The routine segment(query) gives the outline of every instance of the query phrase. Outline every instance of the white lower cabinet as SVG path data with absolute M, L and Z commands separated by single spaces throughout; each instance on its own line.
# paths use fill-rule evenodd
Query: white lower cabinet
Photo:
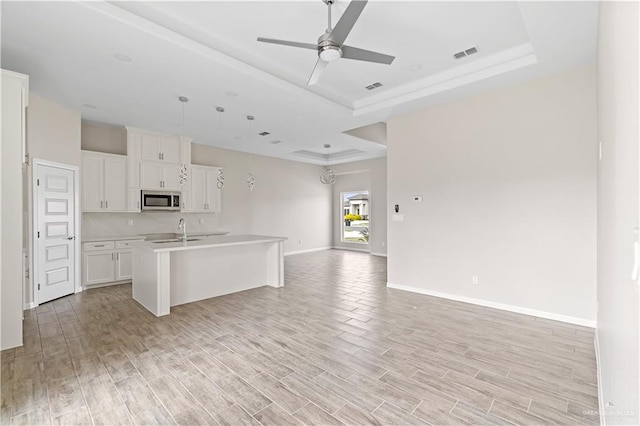
M 130 280 L 132 276 L 132 249 L 131 244 L 141 240 L 109 240 L 93 242 L 87 242 L 83 244 L 83 286 L 90 286 L 102 284 L 116 283 L 121 281 Z

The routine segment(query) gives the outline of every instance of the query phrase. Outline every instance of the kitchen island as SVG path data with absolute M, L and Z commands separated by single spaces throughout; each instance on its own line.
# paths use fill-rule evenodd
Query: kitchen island
M 270 236 L 248 235 L 220 235 L 203 238 L 190 238 L 185 242 L 147 241 L 135 243 L 133 247 L 133 273 L 132 286 L 133 298 L 156 316 L 169 315 L 170 307 L 262 286 L 282 287 L 284 283 L 284 242 L 287 238 Z

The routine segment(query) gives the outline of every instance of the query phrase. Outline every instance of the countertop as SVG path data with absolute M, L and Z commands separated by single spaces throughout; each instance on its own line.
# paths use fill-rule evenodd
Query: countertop
M 130 240 L 144 240 L 145 237 L 141 235 L 125 235 L 123 236 L 119 236 L 97 237 L 83 237 L 81 242 L 88 242 L 107 241 Z
M 160 243 L 147 241 L 136 243 L 134 247 L 147 249 L 156 253 L 193 250 L 220 247 L 274 242 L 285 241 L 286 237 L 254 235 L 217 235 L 215 236 L 206 237 L 196 241 L 189 241 L 185 243 L 181 242 L 170 242 Z
M 92 237 L 83 237 L 81 242 L 113 241 L 126 240 L 145 240 L 146 237 L 150 235 L 159 235 L 157 234 L 137 234 L 133 235 L 108 236 Z M 188 237 L 219 236 L 228 234 L 228 231 L 201 231 L 193 233 L 187 233 Z M 167 238 L 174 238 L 173 235 L 179 235 L 176 233 L 167 233 Z

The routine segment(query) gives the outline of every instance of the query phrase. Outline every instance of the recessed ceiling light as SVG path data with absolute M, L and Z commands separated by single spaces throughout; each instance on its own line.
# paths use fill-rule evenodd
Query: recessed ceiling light
M 83 104 L 83 106 L 89 109 L 97 109 L 97 106 L 90 104 Z
M 420 64 L 413 64 L 409 66 L 409 70 L 412 71 L 416 71 L 422 69 L 422 65 Z
M 237 97 L 240 95 L 236 92 L 232 91 L 229 91 L 225 92 L 226 95 L 230 97 Z
M 221 113 L 225 111 L 225 108 L 223 107 L 218 106 L 217 108 L 216 106 L 216 111 Z
M 282 142 L 279 140 L 274 140 L 269 142 L 271 144 L 279 144 Z
M 256 118 L 255 117 L 251 115 L 248 115 L 246 116 L 247 120 L 252 121 Z
M 270 134 L 271 133 L 267 131 L 263 131 L 258 134 L 261 136 L 265 136 Z
M 113 55 L 115 59 L 120 61 L 123 62 L 128 62 L 126 63 L 132 62 L 132 58 L 129 56 L 124 54 L 118 53 L 117 53 Z

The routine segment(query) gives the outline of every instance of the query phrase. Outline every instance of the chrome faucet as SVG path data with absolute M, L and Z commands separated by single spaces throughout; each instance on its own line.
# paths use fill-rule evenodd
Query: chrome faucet
M 183 233 L 182 240 L 185 244 L 187 242 L 187 238 L 186 223 L 183 218 L 180 218 L 178 225 L 178 229 L 182 230 Z

